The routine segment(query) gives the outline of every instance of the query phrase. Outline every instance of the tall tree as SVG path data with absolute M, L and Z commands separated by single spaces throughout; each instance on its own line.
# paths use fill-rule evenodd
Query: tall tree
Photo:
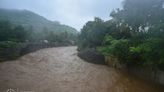
M 123 9 L 118 9 L 112 12 L 111 15 L 114 19 L 122 23 L 127 23 L 130 27 L 131 25 L 134 31 L 138 31 L 140 30 L 139 27 L 143 28 L 144 30 L 144 27 L 148 26 L 152 26 L 156 24 L 158 24 L 162 22 L 164 22 L 164 0 L 125 0 L 123 4 Z

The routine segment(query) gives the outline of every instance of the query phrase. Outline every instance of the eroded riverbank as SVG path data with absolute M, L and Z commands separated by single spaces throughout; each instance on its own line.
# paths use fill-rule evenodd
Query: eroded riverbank
M 78 57 L 77 58 L 77 54 L 76 47 L 55 47 L 57 48 L 52 48 L 40 50 L 36 52 L 26 55 L 15 61 L 11 61 L 0 63 L 0 91 L 2 92 L 6 92 L 6 90 L 10 88 L 14 89 L 25 90 L 23 91 L 44 92 L 163 92 L 164 89 L 160 86 L 145 82 L 129 75 L 126 73 L 121 72 L 115 69 L 102 65 L 98 65 L 92 64 L 85 62 Z

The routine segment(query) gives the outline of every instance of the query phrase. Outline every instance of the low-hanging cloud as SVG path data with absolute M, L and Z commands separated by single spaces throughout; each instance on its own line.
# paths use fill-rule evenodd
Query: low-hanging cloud
M 105 20 L 109 19 L 109 15 L 112 10 L 117 8 L 121 7 L 121 1 L 123 0 L 0 0 L 0 8 L 17 9 L 26 9 L 34 12 L 40 14 L 40 15 L 45 17 L 50 20 L 55 21 L 55 20 L 59 21 L 63 24 L 66 24 L 71 26 L 79 30 L 80 30 L 85 23 L 90 20 L 93 20 L 94 17 L 99 17 Z

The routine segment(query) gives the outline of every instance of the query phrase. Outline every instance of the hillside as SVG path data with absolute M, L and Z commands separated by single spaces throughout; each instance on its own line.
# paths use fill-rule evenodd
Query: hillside
M 12 24 L 17 25 L 21 25 L 25 27 L 26 28 L 34 27 L 33 28 L 33 30 L 38 31 L 47 29 L 46 30 L 57 32 L 63 32 L 67 31 L 69 33 L 77 33 L 76 29 L 73 28 L 69 26 L 60 24 L 59 22 L 53 22 L 37 14 L 27 10 L 12 10 L 4 9 L 0 9 L 0 20 L 7 20 L 11 22 Z

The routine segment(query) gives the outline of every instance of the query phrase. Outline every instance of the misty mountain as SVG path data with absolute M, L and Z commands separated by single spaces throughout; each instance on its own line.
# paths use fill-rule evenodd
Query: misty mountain
M 64 32 L 73 33 L 77 33 L 77 30 L 69 26 L 61 24 L 60 23 L 56 21 L 52 21 L 48 20 L 45 18 L 33 12 L 26 10 L 14 10 L 4 9 L 0 9 L 0 21 L 2 20 L 6 20 L 10 21 L 13 25 L 21 25 L 26 28 L 28 28 L 26 29 L 33 27 L 31 28 L 35 31 L 47 30 L 57 32 Z

